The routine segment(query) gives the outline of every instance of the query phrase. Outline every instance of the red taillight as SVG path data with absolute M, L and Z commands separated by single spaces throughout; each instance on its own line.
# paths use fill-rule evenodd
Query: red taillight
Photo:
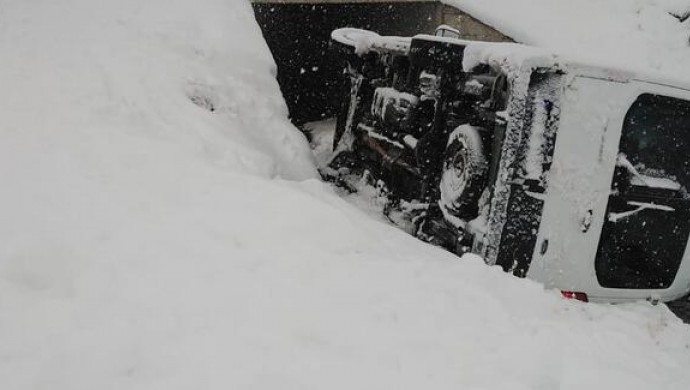
M 584 302 L 588 302 L 588 298 L 586 294 L 582 292 L 562 291 L 561 292 L 563 297 L 567 299 L 573 299 L 578 300 Z

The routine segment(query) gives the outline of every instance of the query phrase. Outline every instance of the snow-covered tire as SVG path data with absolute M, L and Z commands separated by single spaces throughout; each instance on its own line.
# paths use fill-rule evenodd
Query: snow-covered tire
M 478 203 L 485 186 L 488 167 L 487 159 L 484 150 L 480 128 L 467 125 L 462 125 L 455 129 L 450 135 L 444 156 L 440 184 L 440 205 L 445 211 L 456 217 L 464 218 L 477 217 Z

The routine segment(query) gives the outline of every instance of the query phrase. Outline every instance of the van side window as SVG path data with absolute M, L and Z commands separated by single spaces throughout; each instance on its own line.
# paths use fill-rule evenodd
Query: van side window
M 677 185 L 685 189 L 690 188 L 690 106 L 690 102 L 684 100 L 663 96 L 648 94 L 642 94 L 631 107 L 625 118 L 620 146 L 620 151 L 641 176 L 636 184 L 648 187 L 655 187 L 660 186 L 667 187 Z
M 690 233 L 690 198 L 687 191 L 690 186 L 690 102 L 674 98 L 649 94 L 644 94 L 639 97 L 629 110 L 624 121 L 617 164 L 600 239 L 595 264 L 597 279 L 602 287 L 611 288 L 646 289 L 662 289 L 670 287 L 675 279 L 684 255 Z

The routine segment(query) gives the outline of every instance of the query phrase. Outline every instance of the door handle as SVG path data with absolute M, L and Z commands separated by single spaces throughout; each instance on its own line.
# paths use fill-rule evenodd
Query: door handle
M 593 217 L 593 210 L 591 209 L 584 214 L 581 225 L 581 230 L 584 234 L 585 233 L 590 229 L 592 223 Z

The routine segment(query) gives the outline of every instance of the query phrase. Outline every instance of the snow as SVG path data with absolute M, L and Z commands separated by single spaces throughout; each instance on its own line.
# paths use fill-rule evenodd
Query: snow
M 613 212 L 609 213 L 607 219 L 612 222 L 616 223 L 645 210 L 656 210 L 668 212 L 673 212 L 676 210 L 674 208 L 666 206 L 653 204 L 654 203 L 631 202 L 627 202 L 628 206 L 638 207 L 632 210 L 618 213 Z
M 669 178 L 658 177 L 654 177 L 640 174 L 639 176 L 633 176 L 631 179 L 631 184 L 641 186 L 646 186 L 654 188 L 667 189 L 677 191 L 681 190 L 682 186 L 677 182 Z
M 690 19 L 683 22 L 670 14 L 683 15 L 690 10 L 690 3 L 686 0 L 527 0 L 441 0 L 450 5 L 454 5 L 519 42 L 551 50 L 571 61 L 584 62 L 625 69 L 647 74 L 662 75 L 667 78 L 687 82 L 690 78 L 687 70 L 690 66 Z
M 661 177 L 646 175 L 639 172 L 638 168 L 631 163 L 624 154 L 621 153 L 617 155 L 616 166 L 623 168 L 630 174 L 630 184 L 638 186 L 644 186 L 652 188 L 665 189 L 676 191 L 682 190 L 681 184 L 668 177 Z M 644 165 L 640 164 L 639 168 L 644 170 Z M 662 172 L 655 172 L 657 175 Z
M 403 136 L 403 142 L 409 147 L 413 149 L 416 148 L 416 147 L 418 143 L 418 139 L 411 135 L 407 134 L 408 135 Z
M 545 157 L 542 148 L 544 141 L 544 135 L 547 130 L 546 126 L 548 118 L 547 110 L 543 100 L 539 100 L 535 98 L 535 103 L 533 116 L 531 122 L 531 128 L 530 128 L 527 152 L 525 158 L 525 179 L 541 180 L 543 173 L 543 164 Z
M 409 51 L 410 43 L 411 39 L 406 37 L 385 36 L 381 36 L 374 32 L 360 29 L 346 27 L 335 30 L 331 33 L 331 39 L 345 45 L 353 47 L 356 54 L 360 56 L 365 54 L 373 50 L 380 50 L 388 52 L 395 52 L 405 54 Z
M 498 68 L 502 70 L 512 79 L 518 78 L 520 74 L 529 74 L 533 69 L 540 68 L 559 67 L 558 58 L 552 53 L 546 50 L 521 44 L 509 43 L 468 42 L 463 54 L 463 69 L 468 73 L 477 66 L 481 64 L 487 64 Z
M 418 97 L 410 93 L 402 92 L 390 87 L 378 87 L 374 93 L 374 102 L 371 108 L 372 114 L 373 114 L 381 118 L 387 118 L 387 111 L 392 104 L 396 111 L 395 114 L 403 112 L 407 114 L 411 108 L 417 105 L 419 101 Z
M 509 389 L 606 387 L 612 389 L 687 388 L 690 383 L 690 331 L 662 305 L 636 304 L 606 306 L 566 301 L 534 282 L 513 278 L 469 255 L 461 259 L 419 241 L 354 207 L 319 179 L 305 138 L 286 120 L 287 112 L 274 77 L 275 67 L 247 2 L 219 0 L 55 1 L 0 0 L 0 179 L 0 356 L 0 389 L 405 389 L 434 388 Z

